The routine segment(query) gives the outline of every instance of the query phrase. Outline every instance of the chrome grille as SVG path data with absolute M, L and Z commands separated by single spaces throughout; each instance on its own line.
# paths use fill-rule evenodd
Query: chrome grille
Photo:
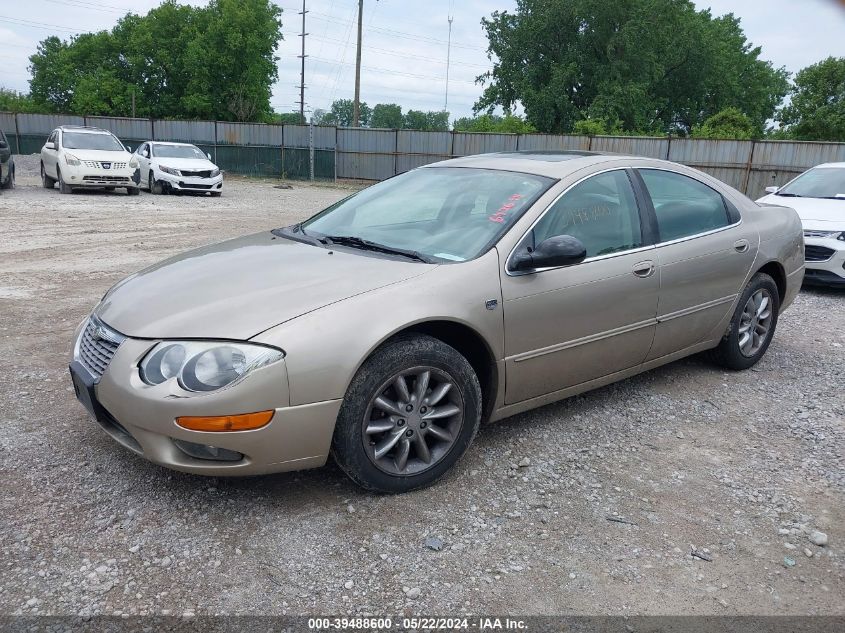
M 103 375 L 119 346 L 126 339 L 122 335 L 109 328 L 98 319 L 92 316 L 83 330 L 78 342 L 78 356 L 80 361 L 91 373 L 98 380 Z
M 86 160 L 81 162 L 87 167 L 94 168 L 102 168 L 102 162 L 106 162 L 110 164 L 110 169 L 122 169 L 126 168 L 127 164 L 126 162 L 97 161 Z

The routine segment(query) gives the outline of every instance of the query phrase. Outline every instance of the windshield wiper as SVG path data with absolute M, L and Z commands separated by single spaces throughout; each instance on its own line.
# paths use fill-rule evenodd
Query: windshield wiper
M 799 197 L 797 198 L 804 197 L 803 195 L 792 193 L 783 193 L 777 192 L 775 195 L 783 197 Z
M 342 236 L 327 235 L 317 239 L 326 244 L 333 244 L 377 252 L 400 255 L 414 260 L 426 263 L 433 263 L 429 258 L 416 251 L 403 249 L 389 246 L 374 242 L 355 236 Z

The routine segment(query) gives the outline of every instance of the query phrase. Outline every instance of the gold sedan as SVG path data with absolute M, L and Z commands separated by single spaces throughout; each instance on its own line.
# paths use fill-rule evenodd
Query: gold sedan
M 804 271 L 802 228 L 795 210 L 782 206 L 762 207 L 709 175 L 665 161 L 579 152 L 490 154 L 451 160 L 416 169 L 352 195 L 299 224 L 198 249 L 139 272 L 114 286 L 78 329 L 70 368 L 77 396 L 104 430 L 128 449 L 156 463 L 182 471 L 219 476 L 277 472 L 322 466 L 330 454 L 353 480 L 371 490 L 400 493 L 430 484 L 451 469 L 468 448 L 482 421 L 495 420 L 593 389 L 701 351 L 730 369 L 745 369 L 758 362 L 771 342 L 779 315 L 798 294 Z

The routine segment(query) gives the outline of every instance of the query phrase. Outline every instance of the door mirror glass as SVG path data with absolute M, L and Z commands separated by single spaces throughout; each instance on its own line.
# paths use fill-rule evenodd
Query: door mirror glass
M 568 235 L 552 236 L 543 241 L 532 251 L 525 249 L 514 257 L 513 263 L 515 270 L 532 270 L 540 268 L 568 266 L 582 262 L 587 256 L 586 247 L 579 239 Z
M 778 192 L 779 191 L 779 187 L 775 186 L 770 186 L 765 188 L 765 192 L 768 194 L 774 194 Z
M 45 144 L 45 148 L 49 150 L 54 150 L 56 149 L 56 145 L 54 142 L 50 141 L 49 141 Z

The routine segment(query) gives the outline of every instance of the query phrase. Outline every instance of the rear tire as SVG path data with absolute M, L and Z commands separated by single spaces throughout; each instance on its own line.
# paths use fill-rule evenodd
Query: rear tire
M 62 175 L 59 169 L 57 167 L 57 173 L 59 185 L 60 193 L 63 194 L 72 194 L 72 187 L 64 182 Z
M 48 176 L 46 173 L 43 163 L 41 163 L 41 170 L 42 184 L 43 188 L 48 189 L 53 189 L 56 183 L 56 180 Z
M 1 188 L 6 189 L 14 189 L 15 185 L 15 170 L 13 166 L 9 171 L 8 180 L 4 183 L 2 183 Z
M 401 493 L 431 485 L 452 468 L 466 451 L 478 431 L 482 409 L 481 389 L 477 376 L 469 363 L 456 349 L 433 337 L 421 335 L 407 335 L 395 338 L 378 348 L 362 366 L 351 382 L 340 410 L 332 442 L 332 455 L 340 467 L 352 480 L 365 489 L 386 493 Z
M 772 277 L 764 273 L 756 273 L 748 283 L 738 302 L 728 330 L 717 348 L 709 352 L 709 358 L 714 362 L 726 368 L 734 370 L 743 370 L 752 367 L 764 356 L 773 337 L 776 328 L 780 306 L 780 298 L 777 286 Z

